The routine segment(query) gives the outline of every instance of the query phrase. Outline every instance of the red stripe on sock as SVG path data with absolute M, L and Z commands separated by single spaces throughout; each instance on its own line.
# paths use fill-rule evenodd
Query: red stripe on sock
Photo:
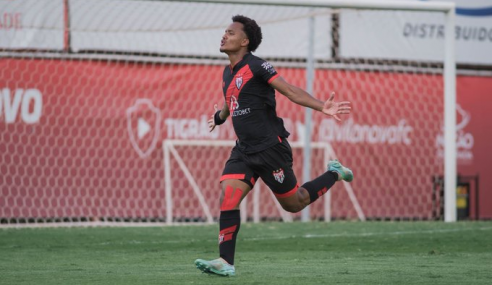
M 235 225 L 224 229 L 220 231 L 219 236 L 219 244 L 226 241 L 232 240 L 233 235 L 235 232 L 237 228 L 237 225 Z
M 324 188 L 320 190 L 317 192 L 318 196 L 319 197 L 320 197 L 326 193 L 328 189 L 325 187 Z
M 234 233 L 236 231 L 237 227 L 237 225 L 235 225 L 224 229 L 220 231 L 220 234 L 225 234 Z

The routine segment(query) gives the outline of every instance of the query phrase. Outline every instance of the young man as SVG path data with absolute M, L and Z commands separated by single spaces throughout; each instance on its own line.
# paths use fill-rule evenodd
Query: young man
M 238 139 L 225 166 L 220 180 L 222 191 L 221 195 L 219 244 L 220 258 L 210 261 L 198 259 L 194 262 L 197 268 L 206 273 L 227 276 L 235 275 L 234 259 L 236 239 L 240 225 L 239 205 L 244 197 L 250 192 L 258 178 L 262 178 L 272 191 L 283 208 L 290 212 L 298 212 L 316 200 L 338 181 L 343 180 L 350 182 L 353 178 L 352 171 L 336 161 L 329 161 L 327 171 L 317 178 L 299 187 L 292 168 L 292 151 L 287 140 L 289 134 L 284 127 L 282 119 L 278 118 L 276 112 L 275 89 L 295 103 L 319 111 L 340 121 L 338 115 L 351 113 L 350 102 L 335 102 L 333 92 L 326 102 L 316 99 L 303 90 L 286 82 L 269 63 L 251 54 L 260 45 L 262 38 L 261 29 L 253 19 L 238 15 L 233 17 L 221 40 L 220 51 L 228 55 L 231 64 L 224 69 L 222 84 L 225 102 L 221 110 L 217 110 L 208 123 L 210 131 L 224 122 L 230 115 Z

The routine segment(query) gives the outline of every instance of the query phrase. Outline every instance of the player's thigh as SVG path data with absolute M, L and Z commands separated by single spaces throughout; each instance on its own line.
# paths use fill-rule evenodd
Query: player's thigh
M 292 168 L 293 164 L 292 151 L 287 141 L 283 141 L 275 146 L 261 153 L 262 159 L 262 163 L 258 172 L 260 176 L 265 183 L 272 191 L 279 201 L 282 201 L 289 197 L 294 196 L 297 191 L 298 185 L 297 179 Z
M 231 150 L 231 154 L 224 167 L 221 178 L 220 177 L 220 182 L 228 180 L 239 180 L 247 184 L 252 188 L 253 188 L 259 176 L 248 164 L 246 161 L 248 158 L 235 147 Z
M 258 176 L 245 162 L 242 155 L 234 148 L 230 157 L 226 163 L 220 180 L 222 189 L 221 194 L 221 210 L 230 210 L 238 208 L 239 205 L 243 198 L 250 192 L 258 178 Z

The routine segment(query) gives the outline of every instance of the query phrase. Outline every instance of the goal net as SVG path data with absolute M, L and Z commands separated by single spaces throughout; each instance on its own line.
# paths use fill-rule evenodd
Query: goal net
M 449 120 L 453 121 L 454 107 L 444 99 L 454 97 L 452 58 L 446 33 L 453 24 L 444 4 L 398 1 L 383 5 L 375 1 L 353 2 L 351 8 L 339 1 L 249 1 L 257 4 L 220 1 L 28 0 L 0 1 L 0 109 L 0 226 L 99 224 L 148 224 L 186 222 L 213 222 L 219 215 L 220 175 L 236 138 L 230 120 L 209 133 L 207 123 L 215 104 L 222 105 L 221 74 L 229 59 L 219 51 L 220 40 L 233 15 L 241 14 L 255 19 L 262 28 L 264 40 L 255 54 L 270 62 L 287 81 L 310 91 L 317 98 L 325 101 L 333 90 L 337 100 L 352 101 L 353 113 L 338 122 L 318 112 L 307 117 L 304 109 L 277 93 L 277 112 L 284 120 L 294 152 L 294 169 L 301 183 L 325 172 L 327 160 L 337 158 L 355 172 L 353 183 L 337 183 L 323 199 L 310 206 L 309 218 L 315 220 L 347 219 L 418 220 L 438 219 L 436 208 L 444 204 L 434 193 L 433 178 L 444 175 L 449 186 L 453 183 L 453 134 Z M 280 208 L 267 187 L 260 182 L 241 206 L 244 220 L 298 220 L 302 214 L 288 214 Z M 309 165 L 302 163 L 307 148 L 312 155 Z M 310 178 L 303 176 L 307 167 Z

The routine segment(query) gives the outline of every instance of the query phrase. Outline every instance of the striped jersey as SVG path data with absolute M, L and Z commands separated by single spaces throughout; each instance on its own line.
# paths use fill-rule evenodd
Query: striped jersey
M 244 153 L 255 153 L 266 149 L 278 143 L 281 138 L 286 138 L 290 135 L 285 128 L 282 119 L 277 116 L 276 109 L 275 90 L 269 84 L 279 76 L 273 66 L 269 63 L 260 58 L 248 53 L 234 67 L 226 66 L 223 73 L 223 82 L 222 84 L 225 101 L 229 108 L 230 114 L 235 132 L 238 138 L 237 143 L 238 148 Z

